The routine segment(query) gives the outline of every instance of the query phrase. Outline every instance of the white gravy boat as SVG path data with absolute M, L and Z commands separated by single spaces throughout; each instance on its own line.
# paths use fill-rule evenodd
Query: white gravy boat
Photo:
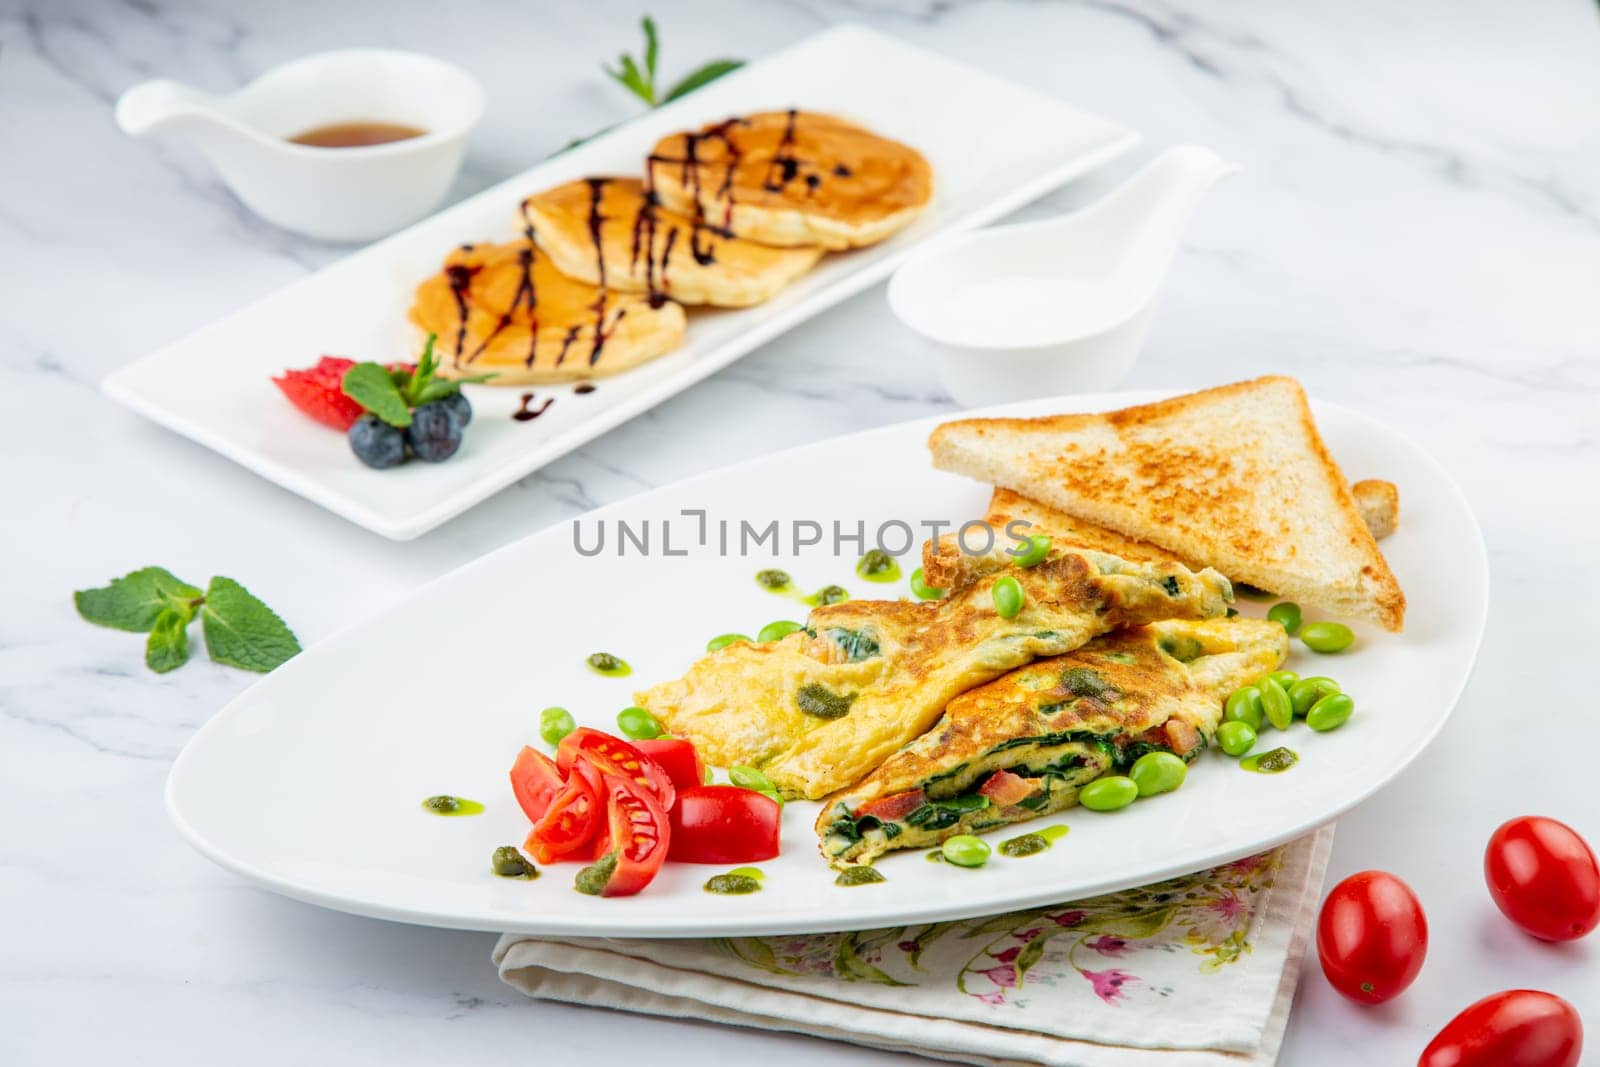
M 387 50 L 355 49 L 315 54 L 278 67 L 228 96 L 213 96 L 170 80 L 147 81 L 124 92 L 116 104 L 116 119 L 122 131 L 136 138 L 159 132 L 189 139 L 207 156 L 236 195 L 254 212 L 282 228 L 329 241 L 361 241 L 383 236 L 427 214 L 442 199 L 458 172 L 468 136 L 484 112 L 484 94 L 479 82 L 458 67 L 424 55 Z M 420 137 L 361 147 L 324 148 L 292 143 L 288 138 L 328 124 L 369 121 L 411 126 L 425 131 Z
M 1103 199 L 1078 211 L 1052 219 L 998 227 L 957 235 L 929 246 L 895 272 L 887 291 L 891 308 L 902 321 L 932 342 L 938 378 L 953 398 L 965 405 L 979 406 L 1039 396 L 1109 390 L 1126 377 L 1143 341 L 1159 291 L 1195 208 L 1212 185 L 1238 168 L 1207 148 L 1187 144 L 1168 150 Z

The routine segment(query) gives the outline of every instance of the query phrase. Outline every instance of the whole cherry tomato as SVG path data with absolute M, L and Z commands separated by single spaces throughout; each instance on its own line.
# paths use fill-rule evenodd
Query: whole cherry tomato
M 1511 990 L 1491 995 L 1469 1006 L 1446 1025 L 1422 1053 L 1418 1067 L 1578 1067 L 1582 1049 L 1582 1023 L 1574 1007 L 1561 998 L 1538 990 Z
M 1344 996 L 1361 1003 L 1380 1003 L 1396 996 L 1410 985 L 1423 965 L 1428 943 L 1427 919 L 1417 898 L 1405 881 L 1383 871 L 1364 871 L 1340 881 L 1325 900 L 1318 920 L 1317 945 L 1321 965 L 1330 983 Z
M 1484 870 L 1491 896 L 1503 914 L 1529 934 L 1548 941 L 1567 941 L 1583 937 L 1600 925 L 1600 865 L 1586 841 L 1567 825 L 1549 818 L 1523 816 L 1504 823 L 1493 833 L 1485 853 Z
M 678 862 L 720 864 L 754 863 L 774 858 L 780 851 L 781 808 L 777 802 L 763 794 L 731 785 L 711 785 L 682 791 L 671 814 L 671 860 Z

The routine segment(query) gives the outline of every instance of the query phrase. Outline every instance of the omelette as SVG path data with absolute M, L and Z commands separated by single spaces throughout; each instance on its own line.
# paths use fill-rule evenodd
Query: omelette
M 816 799 L 855 783 L 895 751 L 930 728 L 953 698 L 1032 660 L 1068 652 L 1113 629 L 1168 618 L 1207 618 L 1222 615 L 1233 597 L 1228 581 L 1214 571 L 1192 572 L 1178 564 L 1135 564 L 1101 553 L 1067 552 L 1031 568 L 1009 568 L 1025 594 L 1022 610 L 1011 619 L 998 615 L 991 590 L 1001 574 L 990 573 L 936 602 L 849 601 L 815 608 L 805 629 L 764 645 L 739 641 L 699 660 L 684 677 L 636 694 L 636 703 L 652 712 L 674 734 L 688 738 L 713 764 L 760 766 L 785 796 Z
M 790 109 L 729 118 L 694 131 L 676 133 L 657 142 L 647 159 L 647 185 L 671 211 L 701 220 L 720 231 L 776 247 L 817 246 L 834 250 L 865 246 L 881 241 L 909 224 L 932 201 L 932 169 L 921 153 L 845 120 L 824 114 Z
M 820 247 L 777 248 L 734 237 L 708 226 L 704 221 L 662 207 L 638 178 L 609 177 L 575 180 L 529 197 L 522 202 L 522 215 L 541 251 L 568 277 L 620 291 L 647 293 L 655 303 L 668 298 L 684 304 L 741 307 L 761 303 L 813 267 L 824 253 Z
M 434 333 L 446 373 L 474 374 L 495 371 L 495 385 L 543 384 L 599 377 L 626 370 L 660 356 L 680 344 L 686 324 L 683 308 L 669 300 L 656 304 L 640 295 L 620 293 L 564 276 L 530 239 L 503 244 L 465 244 L 450 252 L 441 270 L 418 286 L 409 315 L 421 337 Z
M 836 866 L 867 864 L 889 850 L 933 847 L 952 835 L 974 833 L 1052 813 L 1076 804 L 1079 788 L 1100 776 L 1124 773 L 1140 755 L 1159 748 L 1190 759 L 1207 746 L 1217 728 L 1226 694 L 1278 668 L 1288 654 L 1288 634 L 1275 621 L 1225 618 L 1202 621 L 1168 620 L 1114 632 L 1068 654 L 1038 660 L 954 699 L 933 728 L 896 752 L 857 785 L 825 802 L 816 825 L 823 857 Z

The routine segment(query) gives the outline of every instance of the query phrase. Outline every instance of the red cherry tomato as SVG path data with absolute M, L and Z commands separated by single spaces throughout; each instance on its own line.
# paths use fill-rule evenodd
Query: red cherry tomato
M 530 747 L 523 747 L 510 772 L 510 779 L 515 797 L 530 821 L 537 823 L 549 808 L 551 802 L 564 786 L 564 777 L 552 760 Z
M 1027 779 L 1006 770 L 999 770 L 991 774 L 978 791 L 979 795 L 987 797 L 996 807 L 1004 807 L 1016 804 L 1030 796 L 1037 791 L 1037 786 Z
M 664 810 L 670 810 L 674 804 L 676 792 L 671 778 L 660 766 L 627 741 L 591 728 L 579 727 L 567 735 L 558 746 L 556 763 L 561 770 L 569 772 L 580 755 L 591 763 L 603 775 L 612 775 L 628 779 L 653 791 Z
M 611 850 L 583 873 L 600 872 L 599 895 L 609 897 L 637 894 L 653 880 L 666 858 L 671 847 L 672 831 L 668 818 L 652 790 L 627 778 L 607 775 L 603 782 L 607 799 L 608 823 L 607 836 L 611 843 Z
M 734 864 L 758 862 L 778 856 L 781 815 L 780 804 L 763 794 L 731 785 L 699 786 L 682 792 L 672 813 L 672 845 L 670 859 L 679 862 L 714 864 Z
M 546 864 L 568 859 L 585 859 L 591 854 L 588 847 L 598 832 L 602 818 L 603 788 L 600 775 L 588 762 L 580 761 L 568 774 L 561 792 L 554 797 L 544 815 L 534 826 L 523 846 L 537 862 Z
M 1583 937 L 1600 925 L 1600 867 L 1593 852 L 1581 836 L 1563 823 L 1547 818 L 1527 816 L 1510 820 L 1498 828 L 1489 841 L 1484 860 L 1485 877 L 1492 897 L 1502 913 L 1529 934 L 1548 941 L 1568 941 Z
M 1364 871 L 1346 878 L 1329 893 L 1318 918 L 1317 945 L 1321 965 L 1330 983 L 1344 996 L 1361 1003 L 1373 1004 L 1389 1000 L 1408 988 L 1423 966 L 1428 940 L 1426 917 L 1418 900 L 1406 882 L 1383 871 Z
M 677 792 L 705 785 L 705 768 L 693 744 L 685 740 L 673 738 L 633 741 L 633 746 L 661 767 L 667 773 Z
M 1541 991 L 1514 990 L 1493 994 L 1471 1005 L 1449 1022 L 1426 1048 L 1417 1067 L 1578 1067 L 1582 1049 L 1582 1023 L 1574 1007 L 1561 998 Z

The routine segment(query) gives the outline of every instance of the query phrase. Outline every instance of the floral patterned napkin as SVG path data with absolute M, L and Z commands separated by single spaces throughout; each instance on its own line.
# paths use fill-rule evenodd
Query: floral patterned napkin
M 493 954 L 503 980 L 532 997 L 789 1031 L 980 1065 L 1043 1064 L 1064 1067 L 1258 1067 L 1275 1061 L 1320 893 L 1333 831 L 1329 826 L 1286 846 L 1200 873 L 1089 900 L 979 919 L 837 934 L 670 941 L 502 937 Z

